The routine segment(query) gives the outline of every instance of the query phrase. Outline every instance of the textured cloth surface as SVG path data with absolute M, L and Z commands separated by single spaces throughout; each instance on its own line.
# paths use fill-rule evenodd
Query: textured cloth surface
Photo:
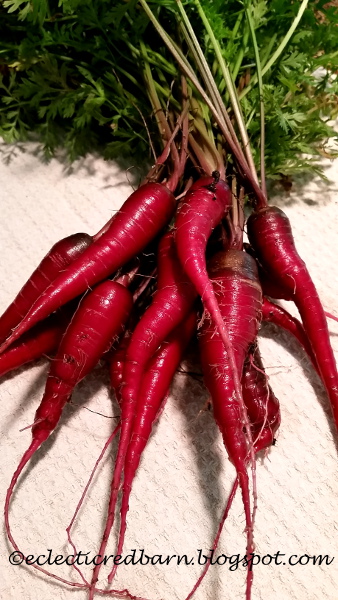
M 271 384 L 281 404 L 282 422 L 276 444 L 265 458 L 257 462 L 258 507 L 255 531 L 256 553 L 261 557 L 282 552 L 281 565 L 269 564 L 269 557 L 254 569 L 253 600 L 338 600 L 337 449 L 328 400 L 322 386 L 297 342 L 272 326 L 264 326 L 260 334 L 262 355 Z M 131 496 L 124 557 L 134 548 L 136 561 L 142 549 L 155 563 L 174 555 L 184 555 L 195 564 L 185 565 L 172 558 L 169 564 L 120 565 L 114 585 L 118 589 L 127 588 L 135 595 L 150 599 L 184 600 L 203 568 L 198 564 L 199 551 L 208 553 L 234 477 L 234 469 L 227 459 L 218 430 L 209 411 L 204 410 L 208 394 L 198 380 L 178 372 L 168 402 L 144 454 Z M 130 193 L 129 176 L 115 164 L 89 157 L 68 169 L 56 160 L 44 165 L 32 144 L 2 149 L 0 165 L 1 189 L 1 283 L 0 308 L 3 312 L 42 257 L 58 239 L 77 231 L 97 232 Z M 109 392 L 106 368 L 103 361 L 88 378 L 79 385 L 56 431 L 39 451 L 20 479 L 11 507 L 12 532 L 20 549 L 27 555 L 68 555 L 74 553 L 67 543 L 66 530 L 95 462 L 116 421 L 105 417 L 119 414 Z M 315 281 L 325 309 L 338 315 L 338 263 L 336 259 L 338 219 L 338 166 L 327 163 L 326 174 L 332 182 L 328 185 L 316 180 L 298 187 L 277 200 L 291 219 L 298 249 Z M 0 477 L 2 506 L 10 479 L 31 438 L 30 430 L 19 431 L 31 424 L 42 393 L 48 365 L 45 359 L 3 379 L 1 386 L 1 458 Z M 27 600 L 86 599 L 86 592 L 61 585 L 27 567 L 10 565 L 8 557 L 12 550 L 2 533 L 0 598 L 6 600 L 23 597 Z M 98 470 L 72 533 L 77 550 L 88 554 L 88 561 L 96 555 L 101 537 L 116 445 L 112 447 Z M 196 600 L 235 600 L 245 598 L 245 568 L 230 570 L 228 563 L 212 567 L 195 596 Z M 241 496 L 237 495 L 215 556 L 245 554 L 245 525 Z M 289 555 L 328 555 L 331 564 L 288 565 Z M 68 565 L 44 566 L 60 577 L 81 582 L 80 578 Z M 329 326 L 333 346 L 338 357 L 338 324 L 330 319 Z M 195 371 L 199 369 L 193 348 L 183 368 Z M 105 587 L 110 563 L 100 571 L 100 586 Z M 112 534 L 107 554 L 114 554 L 116 537 Z M 91 578 L 91 566 L 83 566 L 84 576 Z M 284 304 L 297 315 L 291 304 Z

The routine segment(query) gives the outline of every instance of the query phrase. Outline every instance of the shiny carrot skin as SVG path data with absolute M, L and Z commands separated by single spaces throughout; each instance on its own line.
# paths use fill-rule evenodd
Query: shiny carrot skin
M 14 300 L 5 311 L 0 318 L 0 343 L 4 341 L 27 313 L 35 302 L 57 276 L 68 266 L 73 262 L 89 247 L 92 242 L 92 238 L 87 234 L 83 233 L 78 233 L 69 236 L 61 240 L 54 245 L 43 259 L 22 288 Z
M 196 313 L 192 312 L 182 324 L 173 331 L 166 341 L 162 344 L 149 364 L 143 376 L 142 383 L 136 406 L 133 428 L 124 463 L 124 471 L 123 492 L 121 508 L 121 520 L 117 554 L 122 553 L 126 528 L 126 519 L 129 506 L 129 499 L 134 478 L 140 462 L 141 456 L 150 437 L 153 425 L 161 408 L 162 403 L 167 395 L 173 378 L 185 351 L 197 327 Z M 118 568 L 116 564 L 108 578 L 110 584 Z
M 199 339 L 200 352 L 204 381 L 212 397 L 214 416 L 222 435 L 229 458 L 235 466 L 241 488 L 245 513 L 247 534 L 247 552 L 251 553 L 253 546 L 252 520 L 250 509 L 249 480 L 247 470 L 247 465 L 250 454 L 247 433 L 244 429 L 249 418 L 244 419 L 243 411 L 234 382 L 233 369 L 220 335 L 210 315 L 206 313 L 202 322 Z M 209 267 L 209 273 L 222 317 L 226 325 L 238 373 L 241 379 L 245 359 L 249 348 L 256 338 L 261 318 L 262 293 L 258 280 L 258 273 L 254 259 L 245 253 L 237 250 L 230 250 L 213 257 Z M 252 572 L 248 572 L 246 598 L 250 598 L 252 579 Z
M 61 306 L 84 292 L 89 288 L 112 274 L 146 247 L 149 242 L 167 225 L 173 215 L 176 204 L 175 197 L 165 186 L 157 183 L 147 183 L 131 194 L 112 221 L 108 229 L 75 261 L 60 274 L 37 300 L 15 330 L 0 348 L 1 353 L 8 345 L 17 339 L 27 330 Z
M 114 522 L 115 506 L 117 500 L 124 462 L 133 426 L 137 401 L 143 374 L 154 354 L 171 333 L 187 316 L 191 310 L 197 295 L 194 287 L 183 270 L 177 257 L 173 233 L 169 233 L 162 237 L 159 247 L 158 276 L 158 287 L 151 304 L 142 317 L 134 331 L 127 349 L 123 374 L 124 385 L 121 389 L 121 431 L 112 484 L 112 490 L 109 508 L 109 517 L 100 551 L 102 553 Z
M 329 397 L 336 427 L 338 432 L 338 375 L 336 363 L 330 341 L 326 317 L 316 289 L 304 262 L 300 257 L 296 249 L 289 220 L 285 213 L 277 207 L 266 207 L 250 215 L 247 226 L 249 240 L 257 255 L 258 259 L 269 276 L 282 289 L 287 293 L 291 294 L 300 314 L 305 331 L 312 348 L 321 376 Z
M 212 177 L 208 178 L 203 177 L 195 183 L 185 196 L 183 204 L 176 217 L 175 226 L 176 232 L 175 237 L 178 257 L 183 267 L 198 293 L 201 297 L 205 308 L 209 311 L 226 347 L 229 351 L 227 335 L 215 296 L 212 284 L 208 277 L 205 252 L 208 240 L 213 230 L 227 214 L 231 205 L 231 196 L 230 191 L 225 181 L 219 180 L 216 174 Z
M 96 287 L 93 291 L 83 298 L 75 314 L 62 339 L 57 355 L 51 364 L 44 395 L 35 415 L 34 424 L 32 428 L 32 441 L 28 449 L 24 454 L 13 476 L 7 492 L 5 506 L 5 520 L 7 535 L 13 546 L 17 549 L 16 543 L 12 536 L 9 523 L 9 506 L 14 487 L 18 478 L 24 467 L 43 442 L 47 439 L 58 423 L 64 407 L 70 398 L 74 388 L 94 367 L 104 352 L 108 350 L 116 335 L 120 333 L 130 313 L 132 306 L 132 295 L 124 286 L 112 281 L 106 281 Z

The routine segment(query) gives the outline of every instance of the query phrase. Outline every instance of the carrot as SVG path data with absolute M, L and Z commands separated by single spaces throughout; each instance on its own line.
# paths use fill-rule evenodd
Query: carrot
M 144 314 L 133 333 L 126 354 L 123 375 L 124 385 L 121 389 L 122 400 L 121 405 L 121 431 L 112 484 L 111 496 L 108 510 L 109 514 L 100 550 L 100 554 L 104 553 L 110 531 L 114 522 L 115 509 L 125 456 L 129 442 L 135 416 L 135 409 L 143 373 L 153 355 L 161 344 L 189 313 L 196 297 L 196 293 L 177 259 L 173 233 L 168 233 L 162 238 L 159 248 L 158 275 L 158 288 L 151 304 Z
M 122 418 L 127 422 L 122 427 L 121 437 L 128 434 L 125 430 L 129 421 L 127 414 L 132 414 L 134 404 L 137 398 L 142 376 L 147 364 L 161 344 L 176 327 L 190 312 L 197 295 L 193 286 L 183 270 L 177 257 L 173 232 L 169 232 L 161 240 L 158 250 L 158 267 L 157 290 L 151 304 L 144 314 L 133 332 L 127 351 L 123 376 L 124 382 L 122 393 L 124 400 L 124 414 Z
M 55 244 L 43 259 L 22 288 L 14 300 L 5 311 L 0 318 L 0 344 L 11 334 L 11 330 L 15 328 L 30 309 L 34 303 L 56 277 L 69 265 L 73 262 L 89 247 L 92 242 L 92 238 L 87 234 L 83 233 L 79 233 L 68 236 Z
M 316 371 L 318 372 L 318 366 L 310 343 L 306 334 L 303 326 L 298 319 L 294 317 L 283 308 L 270 301 L 266 298 L 264 298 L 262 308 L 262 320 L 266 322 L 270 322 L 282 328 L 287 331 L 295 337 L 309 357 Z
M 130 338 L 131 334 L 130 331 L 126 331 L 124 336 L 117 348 L 112 354 L 109 361 L 109 368 L 111 388 L 114 390 L 116 400 L 119 406 L 121 406 L 122 399 L 121 392 L 121 388 L 123 384 L 123 371 L 125 363 L 127 349 L 130 342 Z
M 110 227 L 71 265 L 66 268 L 50 285 L 34 304 L 15 330 L 1 347 L 0 351 L 4 351 L 11 343 L 17 339 L 28 329 L 61 306 L 112 274 L 136 255 L 155 237 L 170 220 L 175 210 L 175 199 L 173 195 L 165 186 L 158 183 L 147 183 L 131 194 L 115 217 L 111 222 Z
M 71 536 L 71 531 L 76 520 L 78 514 L 81 508 L 89 488 L 91 484 L 98 467 L 102 460 L 108 448 L 112 443 L 118 432 L 120 428 L 120 422 L 115 427 L 113 431 L 110 435 L 105 444 L 91 472 L 90 476 L 78 502 L 74 513 L 66 530 L 68 542 L 72 548 L 75 557 L 78 554 L 77 549 L 73 540 Z M 74 564 L 72 565 L 74 568 L 76 570 L 84 582 L 84 583 L 89 585 L 82 572 L 80 568 Z
M 247 409 L 252 431 L 252 437 L 257 436 L 254 445 L 255 453 L 256 453 L 271 446 L 274 441 L 274 436 L 280 424 L 280 408 L 279 403 L 268 384 L 257 343 L 250 348 L 244 363 L 242 379 L 243 398 Z M 233 485 L 213 543 L 210 549 L 216 551 L 223 528 L 233 502 L 238 487 L 239 479 L 237 476 Z M 190 600 L 202 582 L 210 567 L 210 561 L 208 561 L 204 567 L 197 581 L 185 600 Z
M 34 328 L 23 335 L 21 339 L 12 344 L 4 353 L 0 355 L 0 377 L 26 364 L 56 351 L 63 335 L 66 324 L 61 322 L 58 314 L 53 314 L 42 322 L 37 324 Z
M 176 232 L 176 243 L 178 256 L 186 272 L 202 299 L 205 308 L 209 313 L 220 335 L 229 359 L 230 366 L 235 385 L 235 392 L 241 405 L 243 414 L 246 420 L 246 413 L 241 391 L 240 376 L 238 372 L 235 357 L 226 327 L 219 308 L 213 286 L 208 276 L 206 264 L 206 258 L 205 254 L 207 242 L 212 231 L 227 214 L 231 204 L 231 196 L 230 191 L 225 181 L 219 180 L 219 172 L 214 172 L 207 185 L 205 176 L 195 183 L 186 195 L 185 201 L 178 214 L 175 222 Z M 252 462 L 255 461 L 252 449 Z M 241 258 L 241 262 L 245 259 Z
M 207 242 L 213 230 L 227 213 L 231 204 L 231 194 L 226 182 L 220 180 L 217 171 L 212 177 L 208 178 L 203 177 L 194 184 L 186 195 L 184 203 L 177 215 L 175 223 L 176 232 L 175 237 L 178 257 L 183 267 L 214 319 L 221 332 L 225 329 L 215 299 L 212 285 L 208 278 L 205 254 Z
M 329 397 L 336 427 L 338 432 L 338 376 L 336 363 L 330 341 L 326 317 L 316 289 L 305 264 L 298 254 L 295 245 L 289 220 L 283 211 L 276 207 L 266 207 L 250 215 L 247 225 L 249 240 L 255 251 L 259 260 L 271 279 L 285 292 L 291 294 L 299 311 L 305 331 L 311 345 L 321 376 Z
M 255 258 L 258 269 L 260 283 L 263 291 L 263 295 L 268 296 L 274 299 L 277 299 L 289 301 L 293 299 L 293 294 L 289 291 L 278 285 L 278 284 L 271 273 L 268 274 L 265 269 L 260 262 L 258 258 L 257 254 L 254 249 L 250 244 L 244 244 L 244 248 L 249 254 Z
M 129 499 L 133 482 L 138 468 L 142 453 L 149 439 L 154 421 L 158 416 L 163 400 L 167 396 L 170 385 L 176 371 L 182 359 L 184 352 L 196 329 L 196 312 L 191 312 L 187 319 L 178 327 L 172 333 L 159 349 L 149 364 L 144 374 L 135 412 L 134 423 L 124 463 L 124 473 L 123 492 L 121 508 L 121 520 L 118 544 L 116 554 L 122 554 L 126 525 L 127 512 L 129 508 Z M 114 566 L 108 578 L 109 584 L 113 580 L 118 564 Z
M 210 315 L 207 312 L 201 326 L 199 339 L 201 360 L 205 383 L 212 397 L 215 419 L 220 429 L 229 458 L 235 467 L 241 487 L 246 520 L 247 540 L 247 553 L 253 552 L 253 527 L 250 509 L 249 483 L 247 471 L 248 458 L 253 450 L 249 447 L 251 434 L 248 430 L 249 422 L 235 384 L 233 367 L 228 353 Z M 237 250 L 231 250 L 217 255 L 210 261 L 209 272 L 221 314 L 227 328 L 237 374 L 241 377 L 244 363 L 249 347 L 253 343 L 257 336 L 261 314 L 262 293 L 258 280 L 258 273 L 254 259 L 247 254 Z M 246 597 L 250 598 L 253 574 L 248 570 Z
M 243 398 L 247 409 L 252 431 L 252 436 L 254 440 L 255 453 L 271 446 L 276 432 L 280 425 L 281 420 L 279 403 L 271 388 L 268 383 L 257 342 L 249 351 L 244 363 L 242 381 Z
M 46 385 L 45 392 L 40 405 L 36 412 L 32 432 L 32 441 L 28 449 L 24 454 L 13 476 L 6 495 L 5 508 L 5 524 L 8 537 L 14 548 L 19 550 L 12 536 L 9 521 L 9 508 L 12 495 L 16 482 L 24 467 L 43 442 L 47 439 L 58 423 L 64 406 L 70 398 L 74 388 L 94 367 L 104 352 L 108 350 L 115 336 L 120 333 L 128 317 L 132 307 L 132 296 L 126 288 L 113 281 L 106 281 L 98 286 L 82 300 L 72 320 L 63 337 L 56 357 L 52 362 Z

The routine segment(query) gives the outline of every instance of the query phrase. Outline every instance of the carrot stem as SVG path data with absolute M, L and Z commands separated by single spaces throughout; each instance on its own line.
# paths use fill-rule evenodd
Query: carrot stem
M 242 176 L 250 185 L 255 195 L 256 199 L 262 203 L 266 202 L 265 197 L 260 187 L 251 172 L 238 141 L 235 141 L 230 133 L 228 125 L 225 121 L 223 115 L 220 115 L 217 109 L 204 90 L 185 57 L 182 58 L 175 45 L 169 36 L 161 26 L 149 7 L 146 0 L 140 0 L 140 3 L 162 39 L 178 62 L 182 70 L 191 81 L 209 108 L 222 133 L 242 172 Z M 233 132 L 232 126 L 230 121 L 230 126 Z
M 262 71 L 259 52 L 253 19 L 252 16 L 252 7 L 250 3 L 245 9 L 253 44 L 256 63 L 258 83 L 260 100 L 260 134 L 261 138 L 260 151 L 260 169 L 261 185 L 264 196 L 267 197 L 265 170 L 265 117 L 264 96 L 264 92 L 262 75 Z M 264 205 L 259 203 L 257 208 L 264 208 Z
M 308 4 L 309 0 L 303 0 L 300 7 L 296 17 L 287 33 L 278 47 L 272 56 L 265 65 L 262 70 L 262 75 L 264 75 L 272 66 L 277 60 L 290 40 L 298 25 Z M 252 79 L 249 85 L 245 88 L 242 91 L 239 95 L 240 100 L 247 94 L 258 81 L 258 77 L 256 74 Z
M 199 1 L 200 0 L 194 0 L 195 3 L 202 21 L 206 29 L 215 52 L 216 57 L 224 79 L 230 99 L 236 120 L 243 143 L 245 155 L 253 176 L 258 182 L 258 179 L 250 146 L 249 139 L 238 98 L 237 92 L 232 79 L 230 71 L 222 55 L 220 46 L 214 34 L 209 21 Z

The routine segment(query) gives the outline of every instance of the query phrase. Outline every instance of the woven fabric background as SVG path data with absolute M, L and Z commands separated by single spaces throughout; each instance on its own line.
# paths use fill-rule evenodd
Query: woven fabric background
M 262 352 L 267 372 L 282 409 L 282 423 L 276 445 L 257 465 L 258 508 L 255 532 L 256 551 L 261 557 L 283 553 L 285 565 L 260 565 L 255 568 L 252 600 L 338 600 L 337 449 L 328 400 L 322 386 L 298 344 L 286 334 L 271 326 L 263 326 L 260 335 Z M 135 548 L 137 560 L 143 547 L 145 555 L 187 555 L 195 564 L 179 564 L 174 557 L 169 564 L 120 566 L 114 586 L 118 589 L 128 588 L 135 595 L 154 600 L 184 600 L 203 568 L 198 564 L 198 548 L 203 555 L 208 553 L 234 477 L 234 469 L 227 459 L 211 413 L 203 410 L 208 394 L 196 379 L 178 372 L 165 410 L 146 450 L 132 492 L 125 545 L 125 555 Z M 25 144 L 12 147 L 1 146 L 0 163 L 1 242 L 0 311 L 5 309 L 42 257 L 58 239 L 78 231 L 97 232 L 130 193 L 129 176 L 115 164 L 91 156 L 68 168 L 56 160 L 44 164 L 35 145 Z M 116 421 L 105 417 L 119 414 L 109 392 L 106 368 L 103 361 L 89 377 L 78 386 L 57 430 L 43 446 L 20 479 L 11 507 L 12 532 L 22 552 L 36 556 L 52 552 L 52 556 L 72 554 L 65 531 L 96 460 Z M 328 185 L 317 180 L 294 187 L 291 193 L 277 199 L 291 219 L 299 252 L 306 261 L 326 309 L 338 315 L 338 263 L 337 259 L 338 201 L 338 164 L 327 163 L 326 174 L 332 182 Z M 30 430 L 19 431 L 33 422 L 35 411 L 42 394 L 48 366 L 45 359 L 3 379 L 0 386 L 0 428 L 1 452 L 0 483 L 2 506 L 10 479 L 31 438 Z M 10 565 L 8 558 L 12 550 L 2 532 L 0 598 L 10 600 L 23 596 L 27 600 L 85 600 L 86 591 L 66 587 L 38 574 L 30 567 Z M 114 444 L 97 472 L 73 531 L 75 546 L 92 559 L 97 552 L 102 531 L 113 464 Z M 229 570 L 229 563 L 222 566 L 213 566 L 195 596 L 196 600 L 235 600 L 245 598 L 245 569 Z M 244 519 L 241 498 L 238 493 L 226 524 L 216 556 L 223 554 L 232 556 L 245 553 Z M 321 555 L 335 559 L 328 565 L 287 565 L 290 555 Z M 49 569 L 61 577 L 82 581 L 67 565 L 54 565 Z M 331 340 L 338 357 L 338 324 L 329 320 Z M 197 371 L 196 349 L 192 348 L 184 368 Z M 100 584 L 104 588 L 109 570 L 109 566 L 101 569 Z M 116 537 L 112 535 L 108 549 L 114 555 Z M 90 579 L 91 566 L 84 566 L 84 575 Z

